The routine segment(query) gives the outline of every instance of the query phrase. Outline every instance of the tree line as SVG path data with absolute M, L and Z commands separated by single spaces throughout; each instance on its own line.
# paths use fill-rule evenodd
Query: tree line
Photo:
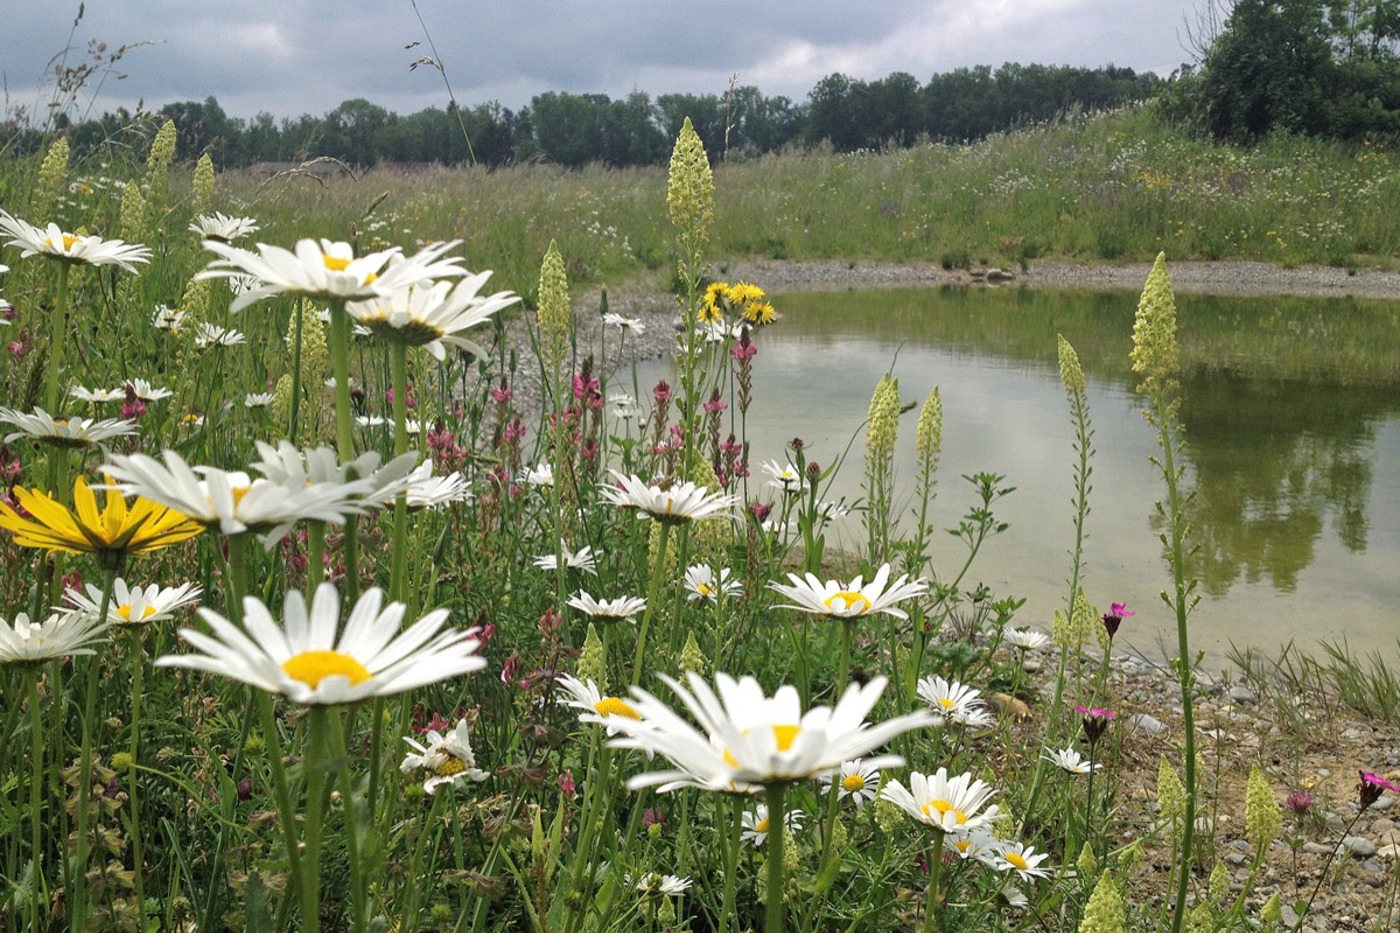
M 753 157 L 788 147 L 827 143 L 842 151 L 907 146 L 921 139 L 961 143 L 1029 123 L 1049 120 L 1071 108 L 1102 109 L 1151 98 L 1164 84 L 1158 76 L 1110 66 L 1100 68 L 1007 64 L 995 69 L 983 65 L 935 75 L 925 84 L 905 72 L 870 82 L 835 73 L 821 80 L 801 104 L 745 85 L 721 94 L 665 94 L 653 97 L 639 90 L 617 100 L 603 94 L 542 93 L 516 112 L 495 102 L 466 107 L 429 108 L 402 116 L 362 98 L 349 99 L 324 115 L 277 119 L 265 111 L 248 120 L 229 116 L 214 97 L 168 104 L 145 116 L 154 122 L 174 121 L 178 135 L 178 159 L 192 160 L 209 151 L 221 167 L 244 167 L 260 162 L 286 162 L 327 155 L 363 168 L 385 163 L 482 164 L 493 167 L 539 160 L 574 167 L 596 162 L 618 167 L 664 163 L 684 119 L 691 119 L 713 159 Z M 123 109 L 83 123 L 58 122 L 76 152 L 90 151 L 130 133 L 140 120 Z M 36 152 L 44 146 L 43 132 L 14 122 L 0 125 L 0 151 Z

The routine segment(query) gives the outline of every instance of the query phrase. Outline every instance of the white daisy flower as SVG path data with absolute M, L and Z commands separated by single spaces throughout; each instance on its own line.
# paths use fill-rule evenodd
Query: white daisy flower
M 589 546 L 585 546 L 577 552 L 570 551 L 566 543 L 561 541 L 560 546 L 563 553 L 563 562 L 565 567 L 578 570 L 596 575 L 595 559 Z M 559 554 L 547 554 L 536 557 L 533 561 L 533 565 L 549 571 L 557 570 L 559 562 Z
M 136 378 L 128 380 L 120 389 L 114 391 L 118 393 L 118 398 L 124 398 L 126 389 L 130 388 L 137 398 L 143 401 L 150 402 L 162 400 L 174 396 L 173 391 L 165 388 L 157 388 L 145 379 Z
M 260 531 L 268 549 L 283 537 L 298 520 L 317 520 L 339 525 L 347 515 L 364 512 L 358 500 L 372 489 L 368 481 L 318 483 L 311 486 L 274 482 L 264 478 L 253 479 L 241 471 L 230 472 L 208 466 L 190 467 L 175 451 L 165 450 L 162 462 L 143 454 L 113 455 L 104 469 L 117 481 L 116 487 L 127 494 L 141 495 L 227 535 Z
M 761 464 L 761 470 L 771 478 L 768 485 L 778 488 L 787 493 L 796 493 L 801 491 L 803 478 L 797 467 L 790 463 L 780 463 L 775 460 L 770 460 Z
M 587 592 L 581 590 L 567 600 L 567 604 L 594 618 L 604 620 L 624 620 L 628 622 L 635 622 L 636 616 L 645 610 L 647 600 L 643 597 L 630 597 L 626 596 L 611 600 L 596 600 Z
M 151 320 L 152 325 L 158 329 L 169 330 L 173 332 L 178 332 L 188 314 L 179 308 L 173 309 L 163 304 L 158 304 L 153 312 Z
M 131 587 L 121 577 L 113 581 L 113 590 L 108 608 L 108 621 L 114 625 L 130 625 L 145 624 L 172 619 L 177 610 L 196 603 L 203 592 L 199 586 L 188 582 L 176 587 L 162 587 L 157 584 Z M 65 589 L 64 598 L 70 607 L 57 607 L 60 611 L 70 612 L 94 618 L 100 616 L 104 592 L 100 587 L 88 583 L 84 592 L 71 588 Z
M 979 827 L 965 834 L 954 835 L 947 840 L 949 846 L 962 860 L 973 859 L 993 869 L 1002 851 L 1003 845 L 989 829 Z
M 744 812 L 741 817 L 742 830 L 741 841 L 746 842 L 757 848 L 761 848 L 765 843 L 771 828 L 766 804 L 758 803 L 754 810 Z M 788 831 L 794 833 L 800 830 L 805 817 L 804 812 L 798 808 L 785 811 L 783 821 Z
M 259 408 L 265 408 L 269 406 L 274 402 L 275 398 L 274 394 L 269 392 L 262 393 L 250 393 L 245 395 L 244 402 L 245 407 L 250 409 Z
M 949 681 L 940 676 L 932 675 L 920 679 L 917 684 L 917 695 L 931 708 L 941 724 L 946 720 L 966 725 L 970 715 L 985 708 L 985 703 L 980 696 L 980 691 L 955 681 Z
M 207 322 L 200 321 L 197 325 L 194 338 L 196 347 L 202 349 L 214 347 L 228 347 L 245 344 L 247 340 L 243 333 L 235 329 L 229 329 Z
M 721 568 L 717 579 L 713 568 L 706 564 L 697 564 L 689 567 L 686 571 L 684 579 L 684 587 L 688 600 L 716 602 L 722 597 L 732 597 L 742 593 L 742 583 L 736 579 L 731 579 L 731 568 Z
M 923 580 L 908 581 L 907 575 L 902 575 L 891 585 L 887 586 L 891 568 L 889 564 L 883 564 L 868 585 L 860 575 L 847 584 L 837 581 L 822 581 L 809 572 L 803 579 L 792 573 L 787 574 L 792 585 L 769 582 L 768 587 L 793 601 L 778 607 L 837 618 L 852 618 L 875 613 L 884 613 L 906 620 L 909 615 L 894 605 L 927 592 L 927 585 Z
M 41 408 L 37 408 L 32 415 L 7 408 L 0 408 L 0 423 L 9 423 L 21 429 L 4 437 L 7 443 L 25 437 L 62 447 L 80 447 L 101 443 L 112 438 L 135 435 L 137 431 L 135 423 L 120 419 L 54 418 Z
M 1042 632 L 1028 628 L 1017 628 L 1006 631 L 1004 638 L 1006 643 L 1021 651 L 1031 651 L 1038 650 L 1049 642 L 1049 637 Z
M 796 688 L 784 685 L 770 699 L 752 676 L 736 681 L 724 673 L 716 674 L 716 691 L 692 672 L 685 687 L 669 677 L 660 677 L 696 719 L 698 729 L 640 687 L 632 687 L 633 705 L 642 717 L 638 723 L 620 723 L 627 735 L 612 740 L 613 746 L 658 752 L 676 765 L 674 770 L 645 773 L 628 780 L 631 789 L 658 784 L 661 792 L 688 785 L 728 792 L 746 792 L 756 785 L 805 780 L 838 769 L 842 762 L 865 756 L 905 731 L 929 725 L 933 718 L 923 710 L 876 724 L 864 721 L 886 685 L 885 677 L 875 677 L 867 685 L 851 684 L 834 707 L 817 707 L 803 713 Z M 879 755 L 866 759 L 871 768 L 890 767 L 903 763 L 898 755 Z
M 1036 853 L 1033 846 L 1018 842 L 1002 844 L 1001 851 L 993 864 L 996 869 L 1003 872 L 1014 872 L 1024 881 L 1048 877 L 1053 873 L 1049 867 L 1039 867 L 1041 863 L 1049 857 L 1047 853 Z
M 213 240 L 204 240 L 204 247 L 219 256 L 196 279 L 250 275 L 259 280 L 257 284 L 234 299 L 229 310 L 236 312 L 266 297 L 282 294 L 298 295 L 318 300 L 361 301 L 385 297 L 399 287 L 445 276 L 461 275 L 460 258 L 441 259 L 443 255 L 460 241 L 432 244 L 404 261 L 390 265 L 390 259 L 401 254 L 397 248 L 356 257 L 350 243 L 308 239 L 298 241 L 293 250 L 257 243 L 256 253 Z
M 409 486 L 406 492 L 407 504 L 409 510 L 428 509 L 459 502 L 470 502 L 473 496 L 466 478 L 459 470 L 439 477 L 433 475 L 433 461 L 426 460 L 408 475 Z
M 104 635 L 108 625 L 95 617 L 86 618 L 67 613 L 54 613 L 38 624 L 31 623 L 27 614 L 20 611 L 10 624 L 0 617 L 0 665 L 38 664 L 57 658 L 79 655 L 92 655 L 96 651 L 90 646 Z
M 988 784 L 965 773 L 949 779 L 945 768 L 940 768 L 935 774 L 927 775 L 917 772 L 910 773 L 910 788 L 906 790 L 898 780 L 889 780 L 881 789 L 880 796 L 903 809 L 916 820 L 940 832 L 955 834 L 964 834 L 990 825 L 999 810 L 997 804 L 982 809 L 994 792 Z
M 138 272 L 134 264 L 150 262 L 151 250 L 138 244 L 127 244 L 118 239 L 106 240 L 97 236 L 85 236 L 65 233 L 53 222 L 45 228 L 35 227 L 0 209 L 0 233 L 11 237 L 5 245 L 21 247 L 21 257 L 37 255 L 69 263 L 94 265 L 114 265 L 130 273 Z
M 1041 758 L 1072 774 L 1089 774 L 1101 768 L 1102 762 L 1091 762 L 1083 757 L 1076 749 L 1071 747 L 1063 749 L 1055 750 L 1046 748 L 1046 754 Z
M 522 481 L 528 485 L 545 488 L 551 488 L 554 483 L 554 475 L 551 465 L 546 462 L 542 461 L 535 467 L 525 469 L 522 476 Z
M 640 715 L 634 707 L 625 700 L 612 696 L 604 696 L 592 680 L 581 680 L 569 674 L 558 675 L 557 682 L 560 689 L 560 697 L 566 705 L 581 712 L 579 722 L 603 725 L 611 736 L 622 730 L 616 723 L 621 719 L 640 721 Z
M 399 767 L 404 774 L 420 769 L 426 772 L 422 789 L 431 797 L 439 786 L 446 784 L 458 788 L 465 786 L 466 781 L 483 782 L 490 776 L 476 767 L 476 759 L 470 744 L 467 719 L 460 719 L 452 730 L 445 735 L 431 729 L 426 735 L 426 745 L 407 735 L 404 740 L 414 751 L 406 755 Z
M 629 330 L 639 335 L 645 332 L 645 324 L 639 319 L 627 317 L 617 313 L 610 312 L 603 314 L 603 325 L 612 326 L 622 330 Z
M 838 799 L 850 799 L 858 810 L 863 808 L 864 804 L 874 799 L 878 792 L 880 784 L 880 770 L 860 759 L 842 762 L 839 772 L 821 776 L 824 788 L 829 788 L 834 781 L 839 784 Z
M 406 606 L 396 602 L 383 607 L 383 591 L 369 588 L 356 603 L 338 636 L 340 599 L 333 584 L 324 583 L 316 590 L 309 610 L 300 591 L 286 593 L 282 625 L 276 624 L 267 606 L 255 597 L 244 597 L 243 628 L 205 607 L 198 612 L 213 631 L 213 636 L 183 628 L 178 635 L 203 654 L 167 655 L 156 660 L 156 666 L 188 668 L 226 676 L 304 705 L 345 704 L 406 691 L 482 669 L 487 663 L 477 655 L 476 629 L 444 629 L 449 612 L 437 608 L 401 631 Z
M 507 290 L 482 297 L 478 293 L 492 273 L 487 271 L 464 278 L 456 284 L 437 282 L 426 285 L 407 284 L 383 296 L 347 304 L 346 309 L 353 319 L 381 339 L 422 347 L 438 361 L 446 360 L 445 343 L 460 347 L 480 357 L 488 356 L 485 351 L 463 335 L 465 331 L 488 320 L 495 313 L 520 302 L 519 296 Z M 397 264 L 409 261 L 395 256 L 389 263 L 390 272 Z
M 634 881 L 629 874 L 626 879 L 626 884 L 644 896 L 650 895 L 663 896 L 680 896 L 693 885 L 692 879 L 671 875 L 664 875 L 653 871 L 640 876 Z
M 254 442 L 260 458 L 250 466 L 272 482 L 294 488 L 324 488 L 354 482 L 365 490 L 361 495 L 350 494 L 349 498 L 359 502 L 365 510 L 390 507 L 400 493 L 407 491 L 417 459 L 416 452 L 406 453 L 382 465 L 378 452 L 367 452 L 342 466 L 335 451 L 325 446 L 302 450 L 286 440 L 281 440 L 276 448 L 263 442 Z
M 125 395 L 124 389 L 90 389 L 80 386 L 72 386 L 69 391 L 70 396 L 87 403 L 94 404 L 100 404 L 124 399 Z
M 217 212 L 211 215 L 198 215 L 187 228 L 204 240 L 212 240 L 228 243 L 254 233 L 261 228 L 255 219 L 229 216 Z
M 634 508 L 647 513 L 658 521 L 675 524 L 717 516 L 735 503 L 734 497 L 720 493 L 710 493 L 706 487 L 701 487 L 691 482 L 678 483 L 667 490 L 648 484 L 635 475 L 628 476 L 612 469 L 617 485 L 602 484 L 603 497 L 619 508 Z

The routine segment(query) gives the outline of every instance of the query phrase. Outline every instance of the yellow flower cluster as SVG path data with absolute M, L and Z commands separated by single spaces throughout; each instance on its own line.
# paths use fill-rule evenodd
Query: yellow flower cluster
M 607 690 L 606 665 L 606 649 L 593 624 L 590 622 L 587 627 L 586 637 L 577 664 L 577 676 L 580 680 L 593 682 L 600 692 Z
M 120 208 L 120 224 L 121 238 L 128 242 L 138 242 L 144 238 L 145 199 L 136 180 L 129 180 L 124 188 Z
M 708 285 L 697 315 L 698 323 L 715 325 L 723 323 L 732 310 L 742 321 L 754 327 L 765 326 L 776 321 L 776 313 L 771 303 L 767 301 L 765 291 L 757 285 L 741 281 L 731 285 L 724 282 L 713 282 Z
M 1180 368 L 1180 352 L 1176 332 L 1176 312 L 1173 292 L 1166 266 L 1164 253 L 1159 253 L 1146 281 L 1137 310 L 1133 334 L 1133 349 L 1130 355 L 1133 371 L 1142 377 L 1138 389 L 1140 393 L 1155 394 L 1171 387 Z
M 1125 907 L 1123 899 L 1110 873 L 1106 870 L 1100 877 L 1086 905 L 1078 929 L 1078 933 L 1125 933 Z
M 572 312 L 569 296 L 569 286 L 564 262 L 555 241 L 551 241 L 541 266 L 538 293 L 538 322 L 542 352 L 548 372 L 557 373 L 562 362 L 572 326 Z
M 1282 810 L 1266 777 L 1257 764 L 1251 767 L 1246 790 L 1246 836 L 1257 855 L 1265 852 L 1280 833 L 1282 821 Z
M 147 170 L 145 178 L 145 191 L 148 201 L 160 201 L 165 193 L 169 169 L 174 160 L 177 140 L 176 128 L 172 120 L 167 120 L 158 131 L 152 144 L 147 163 Z
M 206 213 L 212 206 L 215 189 L 215 171 L 211 156 L 207 152 L 198 160 L 193 177 L 193 192 L 195 213 L 199 214 Z
M 934 386 L 922 406 L 916 428 L 916 451 L 921 471 L 931 470 L 937 459 L 941 450 L 943 411 L 938 387 Z
M 669 167 L 667 204 L 671 221 L 681 232 L 682 239 L 692 241 L 692 247 L 707 239 L 714 214 L 714 182 L 704 145 L 687 116 L 676 140 Z
M 875 388 L 868 411 L 867 432 L 867 464 L 888 464 L 894 453 L 900 409 L 898 381 L 886 373 Z
M 1061 379 L 1068 396 L 1074 396 L 1084 393 L 1087 388 L 1086 380 L 1076 352 L 1072 346 L 1061 334 L 1058 338 L 1058 356 Z
M 51 145 L 40 166 L 34 193 L 34 206 L 39 213 L 47 214 L 53 210 L 63 186 L 70 159 L 70 148 L 66 137 L 59 136 Z

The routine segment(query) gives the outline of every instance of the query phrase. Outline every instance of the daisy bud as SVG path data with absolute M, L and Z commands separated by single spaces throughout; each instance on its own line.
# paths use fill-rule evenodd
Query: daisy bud
M 1246 837 L 1257 853 L 1263 853 L 1277 837 L 1281 829 L 1282 813 L 1267 779 L 1257 764 L 1251 767 L 1246 792 Z
M 1165 261 L 1165 253 L 1159 253 L 1145 284 L 1137 311 L 1133 334 L 1133 349 L 1130 355 L 1133 371 L 1142 377 L 1137 392 L 1150 394 L 1163 390 L 1171 384 L 1180 368 L 1180 351 L 1176 334 L 1176 312 L 1173 293 Z

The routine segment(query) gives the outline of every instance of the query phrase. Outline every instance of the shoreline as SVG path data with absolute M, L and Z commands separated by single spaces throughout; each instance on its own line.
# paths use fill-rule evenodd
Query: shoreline
M 771 293 L 952 286 L 1019 287 L 1068 290 L 1140 292 L 1152 265 L 1148 262 L 1084 264 L 1060 261 L 1033 262 L 1026 271 L 1000 269 L 1010 278 L 988 285 L 986 271 L 946 270 L 934 263 L 895 263 L 835 260 L 790 261 L 784 260 L 728 260 L 714 263 L 714 275 L 727 281 L 752 281 Z M 1326 266 L 1284 267 L 1259 261 L 1167 261 L 1174 291 L 1180 293 L 1263 297 L 1267 296 L 1342 297 L 1400 300 L 1400 272 L 1371 269 L 1348 269 Z

